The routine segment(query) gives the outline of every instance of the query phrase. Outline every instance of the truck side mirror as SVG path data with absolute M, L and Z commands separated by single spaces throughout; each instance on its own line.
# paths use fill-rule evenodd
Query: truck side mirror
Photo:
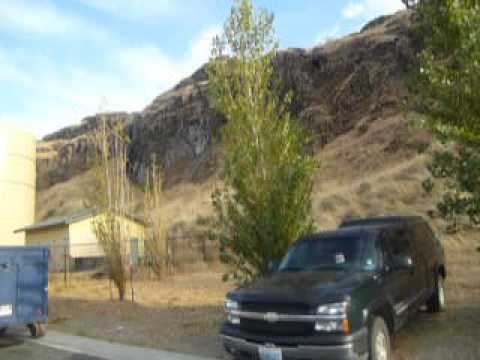
M 268 272 L 271 274 L 277 271 L 281 262 L 281 260 L 271 260 L 273 261 L 269 261 L 268 266 Z

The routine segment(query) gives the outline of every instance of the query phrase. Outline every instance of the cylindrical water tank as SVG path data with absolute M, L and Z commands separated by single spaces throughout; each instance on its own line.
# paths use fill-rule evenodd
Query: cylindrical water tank
M 15 233 L 14 231 L 25 226 L 33 224 L 35 213 L 35 194 L 36 172 L 36 139 L 32 135 L 4 124 L 0 124 L 0 246 L 9 245 L 25 245 L 25 236 L 24 232 Z

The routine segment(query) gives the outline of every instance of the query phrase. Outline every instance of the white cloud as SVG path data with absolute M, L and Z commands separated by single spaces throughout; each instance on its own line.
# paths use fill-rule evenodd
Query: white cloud
M 175 11 L 177 11 L 180 5 L 179 1 L 169 0 L 78 0 L 82 3 L 87 6 L 97 10 L 110 13 L 116 16 L 124 17 L 148 19 L 153 19 L 170 14 Z
M 324 31 L 317 35 L 315 43 L 319 45 L 323 45 L 324 44 L 330 40 L 334 39 L 339 36 L 341 30 L 340 25 L 337 24 L 332 28 L 326 31 Z
M 201 33 L 192 43 L 189 50 L 183 58 L 177 59 L 172 58 L 166 55 L 157 47 L 150 45 L 134 48 L 120 49 L 117 56 L 118 61 L 123 70 L 132 81 L 145 89 L 144 91 L 150 90 L 150 98 L 145 100 L 144 106 L 155 96 L 173 86 L 179 81 L 188 76 L 203 64 L 208 61 L 213 37 L 220 32 L 220 27 L 214 26 Z
M 17 128 L 32 134 L 38 139 L 40 139 L 45 135 L 53 132 L 65 126 L 65 119 L 69 119 L 69 124 L 76 120 L 76 113 L 67 107 L 59 107 L 58 104 L 54 107 L 45 107 L 52 104 L 44 104 L 47 106 L 35 107 L 32 110 L 28 112 L 20 114 L 14 113 L 8 113 L 0 114 L 0 123 L 11 125 Z
M 349 3 L 342 11 L 342 15 L 347 18 L 350 19 L 355 18 L 361 15 L 365 12 L 365 5 L 362 3 Z
M 172 83 L 177 80 L 181 71 L 178 64 L 161 52 L 161 50 L 154 46 L 148 44 L 148 46 L 133 48 L 121 49 L 118 53 L 118 59 L 119 63 L 123 69 L 133 79 L 140 82 L 149 83 L 165 84 Z
M 171 56 L 154 44 L 148 43 L 133 47 L 121 47 L 118 42 L 104 40 L 115 40 L 112 35 L 85 19 L 58 7 L 50 0 L 18 0 L 6 1 L 0 0 L 0 32 L 7 31 L 15 34 L 40 35 L 51 37 L 63 36 L 68 40 L 79 37 L 102 41 L 102 52 L 95 64 L 89 67 L 61 63 L 38 52 L 27 52 L 21 49 L 9 49 L 0 47 L 0 87 L 14 89 L 16 94 L 12 98 L 23 106 L 9 104 L 0 108 L 0 121 L 13 124 L 34 132 L 39 138 L 59 128 L 77 123 L 84 117 L 100 111 L 140 111 L 160 93 L 169 89 L 208 60 L 213 36 L 219 32 L 220 28 L 216 26 L 204 30 L 185 49 L 184 56 L 176 57 Z M 175 0 L 76 0 L 96 10 L 108 12 L 120 16 L 132 16 L 138 18 L 153 18 L 163 15 L 171 15 L 173 11 L 179 11 L 185 4 Z
M 88 23 L 78 17 L 62 12 L 47 0 L 29 1 L 19 0 L 13 1 L 0 1 L 0 28 L 17 32 L 21 32 L 31 34 L 37 34 L 68 36 L 76 35 L 85 36 L 101 39 L 105 38 L 106 34 L 98 27 L 94 24 Z
M 149 44 L 143 46 L 128 48 L 110 48 L 101 68 L 97 66 L 93 69 L 78 67 L 60 67 L 40 55 L 32 54 L 29 63 L 42 66 L 25 66 L 18 53 L 4 51 L 0 47 L 0 87 L 5 88 L 13 85 L 18 89 L 19 83 L 25 94 L 25 106 L 18 109 L 11 109 L 0 108 L 0 118 L 13 124 L 22 125 L 40 137 L 71 124 L 78 123 L 83 117 L 94 114 L 99 111 L 140 111 L 162 92 L 172 87 L 183 78 L 189 75 L 209 59 L 211 39 L 221 30 L 218 26 L 204 30 L 188 47 L 184 56 L 177 59 L 169 56 L 156 46 Z
M 401 0 L 359 0 L 348 3 L 342 11 L 342 16 L 348 19 L 355 19 L 359 18 L 366 19 L 370 19 L 382 15 L 390 14 L 399 10 L 406 8 L 405 7 Z
M 10 82 L 14 84 L 25 86 L 31 86 L 31 82 L 28 76 L 18 69 L 16 65 L 12 63 L 6 52 L 0 48 L 0 83 L 5 82 Z
M 201 33 L 200 36 L 192 44 L 190 57 L 191 61 L 190 67 L 197 67 L 208 60 L 211 54 L 212 43 L 215 36 L 220 35 L 223 29 L 219 26 L 214 26 Z

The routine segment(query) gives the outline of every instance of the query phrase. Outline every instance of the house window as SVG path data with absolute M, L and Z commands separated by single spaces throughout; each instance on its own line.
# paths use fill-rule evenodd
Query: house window
M 137 265 L 139 261 L 139 242 L 138 238 L 131 238 L 130 241 L 130 257 L 131 265 Z

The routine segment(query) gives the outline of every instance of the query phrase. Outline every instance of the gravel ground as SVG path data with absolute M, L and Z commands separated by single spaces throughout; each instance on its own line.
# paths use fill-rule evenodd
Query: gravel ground
M 406 326 L 400 331 L 395 340 L 395 360 L 475 360 L 480 359 L 480 304 L 475 307 L 471 306 L 467 307 L 456 305 L 451 306 L 445 313 L 439 314 L 420 313 L 412 318 Z

